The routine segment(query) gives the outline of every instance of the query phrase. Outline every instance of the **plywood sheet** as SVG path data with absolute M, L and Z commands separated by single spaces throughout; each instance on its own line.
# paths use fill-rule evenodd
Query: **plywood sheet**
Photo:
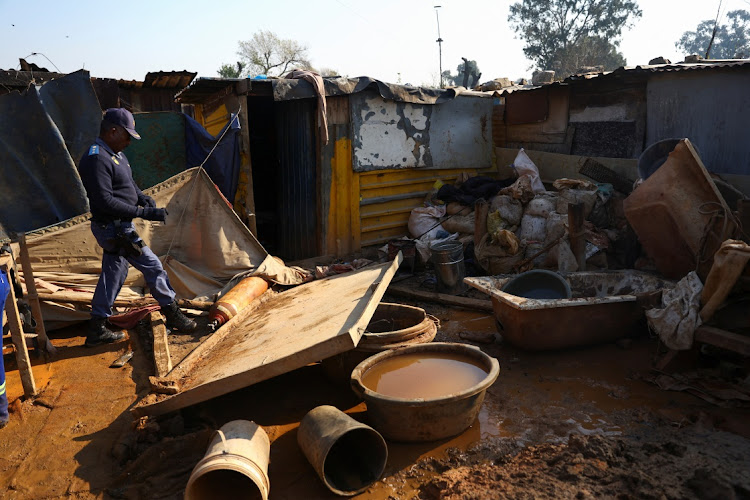
M 135 416 L 160 414 L 186 407 L 253 384 L 352 349 L 356 346 L 402 259 L 400 252 L 394 261 L 302 285 L 278 294 L 250 312 L 243 311 L 192 352 L 162 380 L 169 383 L 176 383 L 180 390 L 178 394 L 156 401 L 149 401 L 133 409 Z

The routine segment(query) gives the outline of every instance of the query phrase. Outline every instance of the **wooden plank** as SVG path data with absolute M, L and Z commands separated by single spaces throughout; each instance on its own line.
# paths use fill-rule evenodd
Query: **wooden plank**
M 36 323 L 35 332 L 38 336 L 40 347 L 50 355 L 54 355 L 57 350 L 53 345 L 47 336 L 40 304 L 28 250 L 26 242 L 25 233 L 20 233 L 18 242 L 20 250 L 20 256 L 24 279 L 26 283 L 27 291 L 27 296 L 32 308 L 32 314 Z
M 240 105 L 239 116 L 241 136 L 240 146 L 243 163 L 241 169 L 246 177 L 246 193 L 245 204 L 248 214 L 243 214 L 243 219 L 247 216 L 248 226 L 253 235 L 257 236 L 257 223 L 252 172 L 252 163 L 250 143 L 248 109 L 248 99 L 246 95 L 239 96 Z
M 456 306 L 475 310 L 493 312 L 491 300 L 478 299 L 456 296 L 434 292 L 417 290 L 401 285 L 393 285 L 388 288 L 388 293 L 394 295 L 413 299 L 439 303 L 445 305 Z
M 155 367 L 155 372 L 157 377 L 165 377 L 172 369 L 172 365 L 167 336 L 167 330 L 163 316 L 158 311 L 151 311 L 149 316 L 153 337 L 153 351 Z
M 368 267 L 348 273 L 304 284 L 273 296 L 252 311 L 244 309 L 228 323 L 194 350 L 161 381 L 175 383 L 180 389 L 179 393 L 161 400 L 140 405 L 131 410 L 134 416 L 157 415 L 187 407 L 296 369 L 356 347 L 386 289 L 402 260 L 400 252 L 393 262 Z
M 22 324 L 17 306 L 15 292 L 13 284 L 11 283 L 10 290 L 5 303 L 5 312 L 7 316 L 12 340 L 15 347 L 17 363 L 25 396 L 30 397 L 36 395 L 37 391 L 23 331 Z M 9 266 L 6 264 L 1 266 L 10 279 Z
M 59 303 L 71 303 L 90 304 L 93 297 L 93 292 L 85 292 L 65 290 L 60 291 L 47 293 L 39 293 L 38 297 L 40 301 Z M 115 299 L 113 305 L 118 306 L 131 307 L 155 304 L 156 300 L 149 296 L 144 297 L 122 298 Z M 204 310 L 211 309 L 213 302 L 200 301 L 189 299 L 177 299 L 177 303 L 181 307 Z
M 750 356 L 750 337 L 738 334 L 710 326 L 702 325 L 695 331 L 694 340 L 698 342 L 706 343 L 711 345 L 736 352 L 744 356 Z

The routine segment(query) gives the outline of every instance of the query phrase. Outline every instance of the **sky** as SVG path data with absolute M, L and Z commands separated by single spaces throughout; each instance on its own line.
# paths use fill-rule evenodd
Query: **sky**
M 523 54 L 523 41 L 516 37 L 508 22 L 509 0 L 472 3 L 456 0 L 381 0 L 373 3 L 360 0 L 295 0 L 257 1 L 136 0 L 107 3 L 88 0 L 23 2 L 0 0 L 0 69 L 19 69 L 19 57 L 55 72 L 69 73 L 84 68 L 94 77 L 143 80 L 148 71 L 192 71 L 200 77 L 216 77 L 221 64 L 237 62 L 238 41 L 250 39 L 255 31 L 268 30 L 306 45 L 311 63 L 318 68 L 330 68 L 347 77 L 368 76 L 392 83 L 438 86 L 441 62 L 438 43 L 438 20 L 442 41 L 442 68 L 455 72 L 463 57 L 477 62 L 483 82 L 504 76 L 513 80 L 531 76 L 532 64 Z M 645 64 L 658 55 L 679 63 L 684 57 L 674 46 L 684 31 L 694 30 L 700 21 L 715 18 L 720 0 L 637 0 L 644 15 L 622 33 L 620 48 L 629 65 Z M 722 12 L 750 8 L 750 0 L 723 0 Z

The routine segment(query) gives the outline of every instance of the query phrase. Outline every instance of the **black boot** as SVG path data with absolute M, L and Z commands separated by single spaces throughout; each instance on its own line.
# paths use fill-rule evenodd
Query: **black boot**
M 179 308 L 176 302 L 172 302 L 171 304 L 161 307 L 161 311 L 164 315 L 166 319 L 166 324 L 168 328 L 184 332 L 191 332 L 197 328 L 197 323 L 184 315 Z
M 89 325 L 89 332 L 85 342 L 85 347 L 93 347 L 101 344 L 115 342 L 124 338 L 125 334 L 121 332 L 114 332 L 109 329 L 106 324 L 106 318 L 92 316 Z

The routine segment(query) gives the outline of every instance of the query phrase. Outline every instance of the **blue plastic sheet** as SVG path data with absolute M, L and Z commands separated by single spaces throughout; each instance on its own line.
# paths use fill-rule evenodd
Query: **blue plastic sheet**
M 39 92 L 33 85 L 24 93 L 13 92 L 0 96 L 0 200 L 0 237 L 7 236 L 9 231 L 24 232 L 54 224 L 88 211 L 88 201 L 76 167 L 77 160 L 69 153 L 66 142 L 56 121 L 65 129 L 70 131 L 71 144 L 80 144 L 90 139 L 91 129 L 91 116 L 102 117 L 87 72 L 78 72 L 61 78 L 58 84 L 67 88 L 64 92 L 68 94 L 73 87 L 77 89 L 73 94 L 80 96 L 90 92 L 94 99 L 76 99 L 68 105 L 62 105 L 56 88 L 44 93 L 52 111 L 53 118 L 45 107 Z
M 232 115 L 230 122 L 215 138 L 195 120 L 187 116 L 185 122 L 186 151 L 187 167 L 199 166 L 205 161 L 204 168 L 212 180 L 229 202 L 233 203 L 237 189 L 240 166 L 240 127 L 237 115 Z

